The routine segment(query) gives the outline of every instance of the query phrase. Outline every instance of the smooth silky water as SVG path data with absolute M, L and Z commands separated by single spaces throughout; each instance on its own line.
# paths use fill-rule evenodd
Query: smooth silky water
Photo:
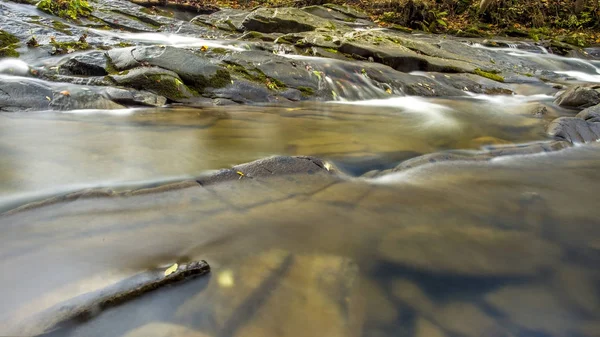
M 0 113 L 0 209 L 4 211 L 26 203 L 88 188 L 126 189 L 158 186 L 195 177 L 210 171 L 274 155 L 314 155 L 327 160 L 343 174 L 248 178 L 206 187 L 200 185 L 132 196 L 82 198 L 0 217 L 0 296 L 0 335 L 27 335 L 31 315 L 76 296 L 105 287 L 137 273 L 178 262 L 206 259 L 212 267 L 211 275 L 162 289 L 47 335 L 54 336 L 147 336 L 172 324 L 181 327 L 172 336 L 374 336 L 469 336 L 596 336 L 600 330 L 600 216 L 597 195 L 600 185 L 600 143 L 591 143 L 552 153 L 497 158 L 485 163 L 448 162 L 427 165 L 373 179 L 359 178 L 365 171 L 389 169 L 401 161 L 432 152 L 454 149 L 470 149 L 549 140 L 544 129 L 554 117 L 574 114 L 552 105 L 553 89 L 522 85 L 513 87 L 524 95 L 429 98 L 402 97 L 345 102 L 307 103 L 282 106 L 243 106 L 200 108 L 176 107 L 109 111 L 35 112 Z M 596 67 L 568 67 L 548 55 L 540 55 L 534 60 L 555 70 L 597 76 Z M 532 53 L 517 52 L 514 56 L 533 59 Z M 544 116 L 534 114 L 541 106 L 548 108 Z

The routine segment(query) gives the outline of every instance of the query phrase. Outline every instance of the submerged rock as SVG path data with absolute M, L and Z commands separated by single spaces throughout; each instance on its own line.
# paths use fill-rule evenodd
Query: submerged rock
M 487 295 L 485 299 L 490 306 L 504 315 L 513 323 L 520 327 L 525 331 L 532 331 L 540 333 L 544 333 L 555 336 L 567 336 L 577 325 L 572 312 L 569 310 L 556 298 L 551 290 L 543 286 L 529 285 L 509 285 L 493 292 Z
M 198 178 L 197 181 L 204 186 L 220 182 L 243 179 L 251 179 L 255 177 L 263 177 L 292 174 L 333 174 L 327 168 L 326 163 L 319 159 L 314 157 L 309 157 L 299 156 L 295 157 L 281 156 L 276 156 L 263 159 L 248 163 L 234 166 L 230 169 L 225 169 L 213 174 L 203 177 Z
M 170 323 L 156 322 L 158 323 L 150 323 L 143 325 L 128 332 L 122 337 L 210 337 L 210 336 L 200 332 L 181 325 L 178 325 Z
M 577 85 L 568 88 L 567 90 L 562 93 L 555 99 L 554 103 L 562 107 L 569 108 L 574 108 L 581 109 L 596 105 L 600 103 L 600 91 L 598 90 L 599 86 L 581 86 Z
M 280 250 L 271 250 L 241 261 L 232 268 L 222 270 L 212 279 L 206 291 L 200 293 L 185 303 L 177 310 L 176 317 L 183 322 L 187 322 L 214 334 L 240 337 L 261 336 L 278 336 L 285 337 L 318 336 L 347 337 L 360 336 L 363 316 L 363 299 L 359 291 L 359 280 L 358 267 L 352 260 L 342 257 L 330 255 L 296 255 Z
M 497 157 L 513 155 L 523 155 L 558 151 L 569 147 L 570 143 L 561 138 L 560 140 L 527 144 L 509 144 L 487 145 L 484 150 L 476 151 L 456 150 L 432 153 L 412 158 L 402 162 L 392 169 L 376 172 L 371 172 L 368 177 L 376 177 L 391 173 L 405 170 L 429 164 L 441 162 L 468 161 L 474 162 L 487 161 Z M 498 140 L 488 139 L 477 139 L 477 143 L 484 141 L 489 142 L 491 141 L 498 142 Z
M 415 226 L 407 228 L 395 230 L 385 237 L 379 249 L 382 258 L 391 262 L 407 267 L 433 273 L 443 273 L 473 276 L 503 277 L 535 275 L 542 270 L 556 264 L 561 255 L 561 248 L 534 235 L 517 231 L 506 231 L 488 228 L 468 227 L 455 227 Z

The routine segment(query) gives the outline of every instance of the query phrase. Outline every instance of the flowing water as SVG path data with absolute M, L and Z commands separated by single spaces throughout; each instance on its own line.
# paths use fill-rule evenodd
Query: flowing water
M 600 143 L 591 143 L 552 153 L 503 157 L 480 163 L 452 162 L 427 165 L 373 179 L 358 178 L 366 171 L 390 169 L 402 161 L 427 153 L 455 149 L 479 150 L 483 147 L 546 141 L 546 126 L 555 117 L 575 115 L 554 105 L 551 86 L 512 85 L 518 95 L 426 98 L 398 95 L 381 100 L 374 89 L 355 79 L 351 96 L 338 87 L 339 97 L 350 96 L 356 100 L 278 105 L 195 108 L 169 107 L 152 109 L 53 111 L 0 113 L 0 210 L 4 211 L 26 203 L 88 188 L 128 189 L 150 187 L 193 178 L 210 171 L 274 155 L 313 155 L 327 160 L 345 175 L 316 175 L 247 179 L 207 187 L 195 186 L 139 195 L 77 199 L 0 217 L 0 296 L 0 335 L 22 332 L 30 315 L 75 296 L 107 286 L 133 274 L 187 260 L 208 260 L 212 275 L 157 291 L 100 314 L 88 321 L 48 334 L 58 336 L 149 336 L 173 323 L 179 326 L 177 336 L 214 336 L 422 336 L 598 336 L 600 329 L 600 217 L 597 196 L 600 185 Z M 507 48 L 501 51 L 577 81 L 595 82 L 600 73 L 593 62 Z M 206 44 L 200 39 L 173 39 L 168 35 L 130 34 L 118 38 L 180 46 Z M 531 113 L 542 106 L 549 111 L 541 117 Z M 232 49 L 240 46 L 222 42 Z

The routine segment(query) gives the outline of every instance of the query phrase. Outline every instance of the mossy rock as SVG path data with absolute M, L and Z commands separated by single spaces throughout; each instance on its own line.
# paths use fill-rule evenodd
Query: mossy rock
M 117 84 L 141 90 L 149 91 L 158 95 L 166 97 L 172 101 L 184 101 L 198 95 L 195 91 L 191 89 L 181 80 L 177 74 L 171 71 L 155 67 L 141 67 L 107 76 Z
M 490 72 L 482 70 L 478 68 L 474 70 L 474 73 L 480 76 L 496 81 L 500 82 L 504 82 L 504 77 L 495 73 Z
M 64 18 L 72 19 L 73 20 L 77 20 L 82 17 L 86 17 L 90 16 L 93 10 L 92 6 L 85 0 L 42 0 L 37 3 L 36 7 L 41 10 L 48 13 Z
M 0 58 L 11 57 L 15 57 L 13 58 L 19 57 L 19 53 L 15 49 L 19 40 L 18 38 L 11 34 L 0 29 Z

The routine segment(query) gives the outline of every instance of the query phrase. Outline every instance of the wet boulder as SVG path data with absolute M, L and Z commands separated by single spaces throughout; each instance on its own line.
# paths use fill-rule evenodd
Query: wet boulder
M 579 109 L 590 107 L 595 105 L 600 104 L 600 86 L 581 86 L 577 85 L 569 88 L 557 96 L 554 103 L 562 107 L 568 108 Z
M 108 66 L 105 52 L 101 51 L 94 51 L 92 52 L 79 54 L 69 58 L 58 66 L 60 66 L 59 73 L 65 75 L 99 76 L 104 76 L 108 74 Z
M 198 95 L 186 86 L 177 74 L 171 71 L 156 67 L 142 67 L 128 70 L 109 76 L 116 84 L 141 90 L 146 90 L 158 95 L 163 96 L 173 101 L 185 101 Z
M 325 3 L 327 4 L 323 4 L 323 7 L 334 10 L 343 14 L 349 17 L 359 19 L 365 19 L 365 20 L 369 19 L 369 15 L 362 11 L 347 5 L 341 5 L 330 3 Z
M 578 117 L 561 117 L 553 120 L 547 129 L 547 133 L 557 139 L 561 140 L 565 140 L 571 143 L 586 143 L 593 142 L 600 139 L 600 122 L 595 122 L 596 115 L 588 111 L 581 116 L 589 117 L 589 121 Z
M 131 89 L 111 88 L 107 88 L 104 92 L 105 95 L 114 102 L 121 104 L 130 106 L 132 105 L 153 106 L 157 107 L 165 105 L 167 100 L 166 97 L 155 94 L 147 91 Z
M 49 100 L 47 99 L 52 97 L 52 89 L 42 82 L 31 80 L 16 78 L 5 78 L 0 83 L 0 111 L 38 110 L 44 110 L 49 108 Z
M 504 277 L 525 276 L 535 275 L 541 270 L 553 265 L 559 261 L 562 253 L 559 247 L 536 236 L 523 232 L 474 227 L 460 227 L 414 226 L 395 230 L 385 237 L 379 249 L 382 258 L 391 262 L 407 267 L 431 273 L 450 274 L 470 276 Z
M 110 100 L 98 93 L 87 88 L 71 88 L 71 90 L 65 91 L 55 92 L 52 99 L 49 104 L 49 107 L 54 110 L 66 110 L 89 109 L 101 109 L 105 110 L 114 109 L 121 109 L 125 107 Z
M 191 21 L 197 24 L 201 24 L 218 28 L 218 29 L 226 31 L 238 31 L 240 32 L 244 30 L 243 23 L 246 17 L 249 13 L 247 10 L 228 8 L 224 8 L 219 11 L 208 15 L 200 15 L 192 19 Z
M 215 88 L 220 88 L 230 83 L 231 79 L 228 71 L 223 68 L 213 64 L 206 58 L 184 49 L 165 46 L 146 46 L 111 50 L 107 54 L 112 63 L 117 70 L 126 70 L 143 65 L 157 67 L 168 70 L 174 73 L 188 85 L 196 89 L 201 90 L 208 87 Z
M 164 46 L 150 46 L 146 47 L 138 47 L 132 50 L 132 56 L 136 61 L 165 69 L 170 70 L 176 73 L 188 84 L 196 88 L 201 89 L 207 87 L 211 87 L 215 88 L 222 87 L 230 82 L 230 77 L 228 72 L 221 67 L 213 64 L 206 58 L 191 52 L 184 49 Z
M 250 30 L 265 33 L 291 33 L 315 30 L 320 27 L 326 27 L 330 24 L 327 20 L 297 8 L 259 8 L 247 15 L 242 24 L 245 30 Z
M 586 120 L 588 122 L 600 122 L 600 104 L 593 106 L 585 109 L 578 113 L 576 117 Z

